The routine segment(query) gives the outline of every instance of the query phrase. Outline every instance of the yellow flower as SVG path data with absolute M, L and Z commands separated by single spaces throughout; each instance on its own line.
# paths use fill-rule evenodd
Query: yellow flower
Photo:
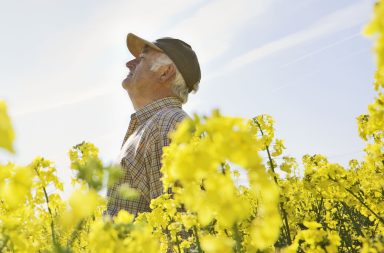
M 93 214 L 96 210 L 96 208 L 106 203 L 94 190 L 76 189 L 71 195 L 69 199 L 69 206 L 70 208 L 65 211 L 60 219 L 60 223 L 67 228 L 71 227 L 77 224 L 82 220 L 88 217 Z
M 232 249 L 235 244 L 235 241 L 231 238 L 230 238 L 223 236 L 217 235 L 219 236 L 210 235 L 206 235 L 201 238 L 201 246 L 204 251 L 204 252 L 211 253 L 233 253 Z
M 316 222 L 312 221 L 304 221 L 303 223 L 305 227 L 307 227 L 309 229 L 314 229 L 321 228 L 322 226 L 322 225 Z
M 130 200 L 138 199 L 138 198 L 140 195 L 139 191 L 135 189 L 130 187 L 129 184 L 122 184 L 119 186 L 118 193 L 122 198 Z
M 134 216 L 125 210 L 120 210 L 118 214 L 114 219 L 115 223 L 126 223 L 124 224 L 131 223 L 133 221 L 134 217 Z
M 15 136 L 11 121 L 7 113 L 7 108 L 5 102 L 0 100 L 0 148 L 3 148 L 7 150 L 12 153 L 14 153 L 13 143 Z
M 33 173 L 29 167 L 21 167 L 10 164 L 4 167 L 0 167 L 0 169 L 5 168 L 8 178 L 3 181 L 0 181 L 0 199 L 4 202 L 2 203 L 12 209 L 18 207 L 26 202 L 27 198 L 30 198 L 31 194 L 32 181 L 33 177 Z

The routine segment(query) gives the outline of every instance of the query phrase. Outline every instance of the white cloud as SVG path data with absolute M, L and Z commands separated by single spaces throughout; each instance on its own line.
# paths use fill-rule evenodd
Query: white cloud
M 76 103 L 110 93 L 111 85 L 119 87 L 125 71 L 124 62 L 130 57 L 125 45 L 125 37 L 128 32 L 133 32 L 149 40 L 162 36 L 170 36 L 179 37 L 185 40 L 193 46 L 199 54 L 199 58 L 202 63 L 207 62 L 225 52 L 235 38 L 237 30 L 266 9 L 271 2 L 266 0 L 242 0 L 237 2 L 230 0 L 218 0 L 205 2 L 192 0 L 181 1 L 175 0 L 161 0 L 148 2 L 137 0 L 132 1 L 119 1 L 100 6 L 80 24 L 71 24 L 63 31 L 58 31 L 43 40 L 44 46 L 40 48 L 39 58 L 34 60 L 30 70 L 22 77 L 18 77 L 17 83 L 22 86 L 23 94 L 18 94 L 18 103 L 13 107 L 18 117 Z M 108 55 L 111 51 L 117 53 L 121 51 L 120 59 L 113 57 L 114 61 L 102 68 L 98 65 L 103 64 L 104 58 L 110 59 Z M 163 30 L 170 24 L 176 24 L 170 27 L 169 33 Z M 174 22 L 182 13 L 181 22 Z M 195 12 L 189 10 L 198 7 Z M 223 12 L 227 15 L 216 15 Z
M 199 9 L 192 15 L 170 30 L 169 34 L 172 36 L 183 38 L 195 48 L 198 54 L 200 62 L 204 64 L 221 55 L 228 50 L 235 39 L 239 29 L 247 24 L 248 22 L 262 13 L 275 1 L 271 0 L 240 0 L 236 1 L 230 0 L 217 0 L 210 2 Z
M 303 60 L 313 56 L 321 53 L 328 49 L 339 45 L 349 41 L 357 38 L 361 36 L 361 33 L 356 33 L 349 36 L 347 36 L 334 42 L 330 44 L 328 44 L 322 47 L 307 53 L 287 63 L 281 66 L 284 67 L 295 64 Z
M 18 110 L 14 111 L 13 116 L 17 117 L 21 117 L 25 115 L 28 115 L 33 113 L 42 112 L 53 109 L 75 104 L 81 102 L 91 99 L 97 98 L 105 95 L 110 94 L 114 91 L 110 89 L 98 89 L 94 90 L 90 90 L 87 92 L 77 95 L 75 95 L 70 98 L 61 101 L 57 101 L 52 103 L 46 104 L 40 104 L 32 105 L 28 107 L 21 108 Z
M 131 1 L 116 1 L 105 4 L 101 4 L 88 16 L 84 18 L 82 23 L 74 23 L 69 21 L 67 27 L 41 38 L 41 47 L 37 48 L 39 57 L 31 60 L 31 64 L 22 76 L 12 77 L 13 89 L 5 92 L 4 96 L 9 96 L 11 101 L 16 101 L 13 108 L 18 117 L 76 103 L 110 93 L 116 87 L 121 88 L 120 82 L 126 74 L 125 61 L 129 59 L 129 53 L 125 45 L 125 40 L 127 32 L 133 32 L 150 40 L 156 38 L 175 15 L 200 2 L 193 0 L 180 1 L 176 0 L 159 0 L 150 2 L 137 0 Z M 21 90 L 15 97 L 15 90 Z M 17 84 L 18 88 L 14 88 Z
M 129 54 L 125 47 L 125 37 L 127 32 L 133 32 L 150 40 L 165 35 L 183 38 L 194 47 L 198 53 L 200 61 L 204 64 L 226 52 L 233 44 L 239 29 L 266 10 L 275 1 L 269 0 L 243 0 L 239 1 L 225 0 L 218 0 L 205 2 L 169 0 L 162 0 L 147 2 L 135 0 L 133 1 L 119 1 L 100 6 L 81 24 L 69 24 L 66 30 L 52 35 L 43 43 L 46 45 L 40 53 L 41 57 L 32 64 L 30 71 L 17 79 L 17 83 L 22 86 L 23 93 L 18 95 L 14 110 L 18 116 L 29 114 L 76 103 L 112 92 L 111 85 L 120 87 L 121 80 L 124 76 L 124 60 Z M 370 5 L 365 1 L 361 1 L 325 17 L 307 29 L 292 34 L 247 52 L 235 59 L 228 65 L 224 67 L 224 71 L 232 70 L 261 59 L 277 52 L 340 30 L 347 28 L 365 21 L 370 10 Z M 118 60 L 114 55 L 114 61 L 104 67 L 98 66 L 111 51 L 117 53 L 121 50 L 122 54 Z M 175 23 L 166 34 L 163 30 L 170 22 Z M 176 23 L 174 19 L 185 12 L 185 18 Z M 189 10 L 194 7 L 198 7 L 194 13 Z
M 213 76 L 219 75 L 222 73 L 235 70 L 243 66 L 262 59 L 283 50 L 317 39 L 326 35 L 329 35 L 337 32 L 363 23 L 368 20 L 371 6 L 367 1 L 359 1 L 359 2 L 337 11 L 320 19 L 316 23 L 305 29 L 286 36 L 246 52 L 233 60 L 218 73 L 214 74 Z

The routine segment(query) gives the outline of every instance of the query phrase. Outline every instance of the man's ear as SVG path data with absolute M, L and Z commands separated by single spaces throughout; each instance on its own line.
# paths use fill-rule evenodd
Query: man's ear
M 160 82 L 163 83 L 167 82 L 173 78 L 176 73 L 176 67 L 172 64 L 167 65 L 163 66 L 160 77 Z

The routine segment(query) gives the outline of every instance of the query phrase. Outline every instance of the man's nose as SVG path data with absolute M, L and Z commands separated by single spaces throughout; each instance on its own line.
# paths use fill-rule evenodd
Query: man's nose
M 126 67 L 130 69 L 134 69 L 137 64 L 138 61 L 136 57 L 135 59 L 133 59 L 129 61 L 126 63 Z

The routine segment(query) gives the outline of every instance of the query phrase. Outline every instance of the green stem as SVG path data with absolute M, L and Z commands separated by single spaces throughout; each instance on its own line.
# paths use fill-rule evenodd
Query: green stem
M 3 248 L 4 250 L 8 242 L 9 238 L 10 237 L 6 236 L 5 240 L 1 248 L 0 247 L 0 252 L 3 252 Z
M 233 227 L 234 233 L 234 238 L 236 242 L 236 252 L 242 253 L 243 251 L 241 243 L 241 238 L 240 233 L 238 229 L 237 223 L 235 223 Z
M 287 238 L 288 245 L 291 245 L 292 243 L 292 241 L 290 235 L 290 230 L 288 222 L 287 214 L 284 208 L 282 203 L 280 202 L 279 204 L 281 211 L 282 212 L 285 225 L 285 227 Z
M 359 226 L 356 222 L 355 219 L 356 217 L 350 213 L 352 212 L 349 211 L 350 207 L 344 202 L 340 202 L 343 207 L 346 211 L 346 212 L 350 218 L 351 221 L 353 226 L 355 229 L 356 233 L 360 236 L 365 237 L 365 236 Z
M 56 239 L 54 223 L 53 218 L 53 214 L 49 206 L 49 198 L 45 187 L 43 187 L 43 189 L 47 205 L 48 211 L 51 217 L 51 224 L 50 222 L 51 229 L 52 239 L 54 244 L 56 245 L 57 243 Z
M 382 223 L 384 224 L 384 219 L 377 214 L 363 201 L 359 198 L 349 189 L 345 188 L 346 191 L 348 192 L 353 196 L 365 207 Z
M 355 198 L 365 207 L 382 223 L 384 224 L 384 219 L 381 217 L 376 213 L 363 201 L 355 194 L 349 189 L 343 186 L 335 179 L 329 176 L 328 176 L 330 180 L 331 180 L 337 183 L 342 187 Z
M 49 206 L 49 197 L 47 193 L 46 189 L 43 185 L 43 190 L 47 206 L 47 208 L 51 218 L 51 224 L 50 222 L 51 232 L 52 239 L 55 249 L 58 245 L 58 244 L 55 233 L 55 229 L 53 215 L 51 208 Z M 39 177 L 40 177 L 39 173 L 36 167 L 35 169 L 34 169 L 38 176 Z
M 286 210 L 285 210 L 282 202 L 279 202 L 279 204 L 280 210 L 283 216 L 284 224 L 283 228 L 285 228 L 285 233 L 286 231 L 288 245 L 292 245 L 292 241 L 290 235 L 290 231 L 287 214 Z M 274 167 L 271 155 L 269 150 L 269 146 L 267 144 L 266 146 L 266 150 L 267 152 L 270 165 L 273 175 L 274 180 L 277 186 L 279 186 L 278 183 L 275 173 Z M 264 136 L 263 130 L 262 130 L 261 126 L 257 120 L 254 120 L 261 132 L 262 136 Z
M 173 221 L 174 223 L 174 219 L 169 215 L 168 216 L 168 223 L 167 230 L 169 233 L 169 238 L 172 244 L 172 239 L 169 229 L 168 231 L 168 226 L 172 224 Z M 175 233 L 176 239 L 176 243 L 178 250 L 179 253 L 181 253 L 180 244 L 178 237 L 177 232 Z
M 198 234 L 197 229 L 196 225 L 195 227 L 194 225 L 193 228 L 196 239 L 197 248 L 199 253 L 203 253 L 203 249 L 202 251 L 201 247 Z
M 78 233 L 82 227 L 85 221 L 85 219 L 82 219 L 77 225 L 75 230 L 73 231 L 69 240 L 67 243 L 67 246 L 71 248 L 74 242 L 77 237 Z
M 176 235 L 176 242 L 178 250 L 179 253 L 181 253 L 180 245 L 180 241 L 179 243 L 177 232 Z

